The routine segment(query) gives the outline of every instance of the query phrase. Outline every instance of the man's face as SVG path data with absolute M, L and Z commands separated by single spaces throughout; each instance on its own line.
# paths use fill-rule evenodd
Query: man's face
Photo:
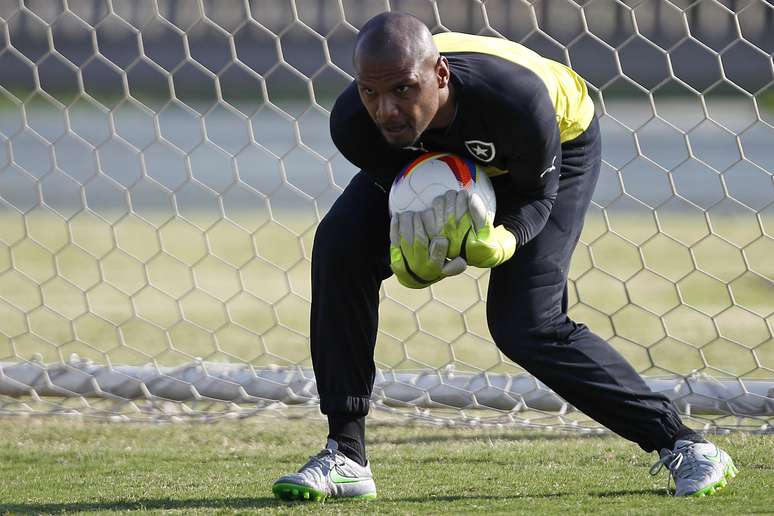
M 391 146 L 399 148 L 414 144 L 428 127 L 437 113 L 439 106 L 440 90 L 446 83 L 443 77 L 439 77 L 438 69 L 446 64 L 444 60 L 434 64 L 415 59 L 390 60 L 386 61 L 362 55 L 356 64 L 357 83 L 361 101 L 385 139 Z

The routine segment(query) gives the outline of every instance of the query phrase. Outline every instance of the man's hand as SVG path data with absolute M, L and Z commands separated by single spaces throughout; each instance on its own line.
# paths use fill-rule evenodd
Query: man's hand
M 468 195 L 466 191 L 449 190 L 444 194 L 437 197 L 432 201 L 433 219 L 426 218 L 426 227 L 429 234 L 434 235 L 440 235 L 445 237 L 449 240 L 448 258 L 454 259 L 462 255 L 462 244 L 465 236 L 471 227 L 471 218 L 465 216 L 468 212 Z
M 457 258 L 447 262 L 446 258 L 449 250 L 449 240 L 433 231 L 432 238 L 428 236 L 425 225 L 434 227 L 434 213 L 430 210 L 421 213 L 409 212 L 397 214 L 392 217 L 390 231 L 391 244 L 390 248 L 391 268 L 402 285 L 414 289 L 424 288 L 448 276 L 459 274 L 465 270 L 466 264 L 462 258 Z
M 468 264 L 476 267 L 485 268 L 494 267 L 511 258 L 516 250 L 517 244 L 515 235 L 501 225 L 495 227 L 493 223 L 494 213 L 488 211 L 481 197 L 475 193 L 469 196 L 468 211 L 466 217 L 470 217 L 472 225 L 471 230 L 467 233 L 464 243 L 464 256 Z
M 470 265 L 482 268 L 494 267 L 511 258 L 515 251 L 517 243 L 515 236 L 501 225 L 494 228 L 494 213 L 488 211 L 481 197 L 477 194 L 470 194 L 466 191 L 451 191 L 433 200 L 433 229 L 428 228 L 429 233 L 436 231 L 449 239 L 448 258 L 461 257 Z

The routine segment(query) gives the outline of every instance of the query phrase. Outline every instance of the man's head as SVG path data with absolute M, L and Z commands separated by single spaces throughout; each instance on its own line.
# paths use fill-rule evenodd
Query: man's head
M 365 107 L 384 137 L 391 146 L 402 147 L 412 145 L 427 128 L 448 124 L 451 119 L 448 106 L 450 73 L 447 59 L 440 56 L 429 29 L 417 18 L 403 13 L 387 12 L 374 17 L 363 26 L 356 41 L 353 59 L 359 94 Z

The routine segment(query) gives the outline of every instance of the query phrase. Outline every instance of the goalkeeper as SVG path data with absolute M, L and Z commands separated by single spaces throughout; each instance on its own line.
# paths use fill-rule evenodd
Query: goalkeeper
M 393 273 L 407 287 L 422 288 L 471 265 L 491 268 L 486 317 L 493 340 L 502 352 L 576 407 L 617 434 L 638 444 L 644 451 L 661 453 L 653 472 L 666 465 L 676 481 L 676 496 L 711 493 L 736 472 L 729 456 L 683 424 L 672 403 L 665 396 L 652 392 L 636 371 L 607 342 L 567 316 L 567 272 L 600 171 L 601 154 L 599 126 L 584 81 L 571 69 L 542 57 L 520 45 L 503 39 L 452 33 L 433 35 L 421 21 L 407 14 L 383 13 L 369 20 L 359 33 L 354 50 L 355 81 L 342 92 L 332 110 L 330 124 L 333 141 L 342 154 L 360 169 L 317 228 L 312 259 L 311 351 L 322 411 L 329 419 L 328 445 L 297 472 L 280 478 L 272 487 L 276 496 L 292 499 L 323 499 L 327 497 L 376 497 L 376 490 L 365 450 L 365 422 L 375 376 L 374 355 L 380 283 Z M 486 220 L 479 199 L 450 193 L 435 200 L 433 211 L 420 216 L 388 217 L 388 191 L 397 172 L 424 151 L 446 151 L 469 157 L 487 169 L 494 185 L 498 208 L 495 220 Z

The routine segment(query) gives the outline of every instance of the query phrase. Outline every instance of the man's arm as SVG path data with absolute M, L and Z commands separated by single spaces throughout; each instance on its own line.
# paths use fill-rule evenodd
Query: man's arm
M 512 113 L 516 128 L 513 135 L 515 152 L 508 161 L 508 174 L 502 177 L 502 186 L 496 189 L 498 208 L 495 220 L 495 226 L 501 224 L 516 236 L 518 246 L 524 245 L 537 235 L 546 224 L 557 195 L 562 156 L 559 130 L 553 105 L 544 87 L 538 83 L 530 101 Z
M 487 212 L 482 200 L 475 193 L 469 200 L 467 212 L 462 216 L 444 216 L 443 233 L 449 240 L 449 257 L 462 256 L 469 265 L 486 268 L 494 267 L 511 258 L 517 248 L 529 242 L 545 226 L 558 193 L 561 158 L 561 139 L 553 105 L 542 82 L 534 73 L 519 73 L 507 78 L 485 103 L 486 111 L 491 113 L 490 121 L 498 130 L 498 148 L 505 150 L 507 173 L 495 176 L 492 181 L 497 199 L 497 213 L 493 215 Z

